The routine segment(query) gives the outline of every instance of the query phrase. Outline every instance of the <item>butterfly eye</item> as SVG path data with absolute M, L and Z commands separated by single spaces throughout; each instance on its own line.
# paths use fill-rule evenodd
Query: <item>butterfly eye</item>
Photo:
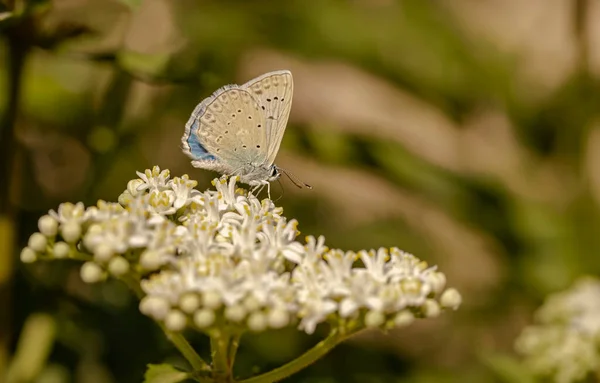
M 272 166 L 271 171 L 271 177 L 275 177 L 279 175 L 279 172 L 276 166 Z

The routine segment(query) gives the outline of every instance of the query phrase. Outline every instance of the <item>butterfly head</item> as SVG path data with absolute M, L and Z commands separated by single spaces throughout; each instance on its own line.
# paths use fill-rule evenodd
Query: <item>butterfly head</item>
M 237 174 L 240 176 L 240 182 L 245 183 L 252 186 L 263 185 L 274 181 L 280 178 L 281 174 L 278 167 L 276 165 L 264 166 L 248 165 L 248 166 L 241 168 Z
M 280 178 L 281 174 L 278 167 L 277 166 L 273 164 L 270 168 L 270 174 L 268 180 L 270 182 L 272 182 Z

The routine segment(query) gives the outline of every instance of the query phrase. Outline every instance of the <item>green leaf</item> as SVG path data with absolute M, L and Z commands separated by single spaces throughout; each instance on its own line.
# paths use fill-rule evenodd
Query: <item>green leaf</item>
M 149 364 L 146 372 L 144 376 L 144 383 L 176 383 L 181 382 L 190 377 L 188 373 L 178 370 L 174 367 L 168 364 L 161 364 L 159 365 Z

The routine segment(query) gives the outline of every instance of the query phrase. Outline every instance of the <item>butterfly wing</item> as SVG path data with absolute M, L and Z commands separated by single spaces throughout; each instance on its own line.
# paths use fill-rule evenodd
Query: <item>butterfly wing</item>
M 267 73 L 242 85 L 241 88 L 245 89 L 251 93 L 257 101 L 266 122 L 266 134 L 267 148 L 265 162 L 262 164 L 268 166 L 272 165 L 278 152 L 285 131 L 291 108 L 293 92 L 293 80 L 291 72 L 286 70 L 282 70 Z
M 266 125 L 262 111 L 254 97 L 247 91 L 236 85 L 228 85 L 219 89 L 211 96 L 204 100 L 196 107 L 186 125 L 186 129 L 182 138 L 183 152 L 193 159 L 192 166 L 218 171 L 225 174 L 238 174 L 244 166 L 253 163 L 260 162 L 267 144 L 265 131 Z

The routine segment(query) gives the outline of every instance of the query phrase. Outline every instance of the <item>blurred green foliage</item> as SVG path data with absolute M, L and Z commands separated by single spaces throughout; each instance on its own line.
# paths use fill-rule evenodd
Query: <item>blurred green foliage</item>
M 355 77 L 335 78 L 342 71 L 319 69 L 321 64 L 352 68 L 364 84 L 379 84 L 362 92 L 359 100 L 372 98 L 379 109 L 365 110 L 360 121 L 355 120 L 363 105 L 351 102 L 341 112 L 317 93 L 299 92 L 281 153 L 317 164 L 301 177 L 307 182 L 324 179 L 313 192 L 295 192 L 288 183 L 281 201 L 287 216 L 298 218 L 303 234 L 324 234 L 330 246 L 352 249 L 396 245 L 439 266 L 460 289 L 466 303 L 457 313 L 386 336 L 369 336 L 348 343 L 289 382 L 447 382 L 528 381 L 510 355 L 513 339 L 544 295 L 568 285 L 577 275 L 600 272 L 599 195 L 599 141 L 591 139 L 598 128 L 599 84 L 588 65 L 577 65 L 551 85 L 522 75 L 523 59 L 468 28 L 469 0 L 454 3 L 413 0 L 234 1 L 100 0 L 45 1 L 17 0 L 0 3 L 0 69 L 0 112 L 4 117 L 1 151 L 17 148 L 10 160 L 11 177 L 0 177 L 13 190 L 0 195 L 16 209 L 7 215 L 18 233 L 15 248 L 0 254 L 7 271 L 17 264 L 18 250 L 36 228 L 37 218 L 63 201 L 115 200 L 135 171 L 158 165 L 178 175 L 188 173 L 206 188 L 214 174 L 192 168 L 179 149 L 179 139 L 188 116 L 199 101 L 224 84 L 248 80 L 246 73 L 280 69 L 279 62 L 293 63 L 297 90 L 308 80 L 333 88 L 334 99 L 354 100 L 334 87 Z M 19 335 L 40 314 L 56 325 L 53 337 L 39 337 L 53 343 L 48 357 L 30 358 L 31 371 L 41 371 L 33 382 L 141 382 L 146 363 L 183 362 L 156 327 L 138 312 L 135 299 L 117 282 L 91 288 L 79 283 L 75 264 L 19 265 L 0 283 L 10 296 L 0 295 L 0 310 L 11 317 L 2 331 L 10 335 L 0 372 L 20 346 Z M 246 337 L 238 354 L 239 372 L 245 376 L 280 365 L 309 347 L 318 339 L 287 330 L 268 337 Z M 571 19 L 578 63 L 588 61 L 582 16 Z M 408 129 L 418 133 L 418 137 L 382 121 L 403 122 L 405 115 L 420 115 Z M 507 6 L 492 1 L 487 16 L 491 20 Z M 209 352 L 204 338 L 193 339 L 201 354 Z M 411 100 L 403 110 L 390 115 L 402 104 L 387 94 Z M 456 162 L 442 156 L 445 147 L 454 146 Z M 585 13 L 587 1 L 573 1 L 570 6 Z M 17 350 L 12 363 L 26 363 Z M 494 118 L 475 124 L 480 113 Z M 426 128 L 431 117 L 440 130 Z M 452 145 L 438 131 L 457 140 Z M 18 85 L 19 97 L 9 91 Z M 525 53 L 537 47 L 525 45 Z

